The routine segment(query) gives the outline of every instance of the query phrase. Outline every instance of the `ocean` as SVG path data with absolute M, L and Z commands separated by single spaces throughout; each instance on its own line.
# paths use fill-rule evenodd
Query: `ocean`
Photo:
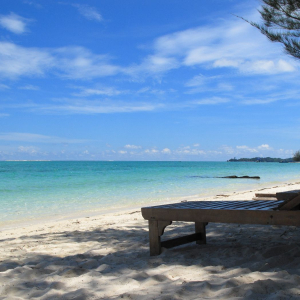
M 1 161 L 0 165 L 0 226 L 15 223 L 50 218 L 61 218 L 77 214 L 82 216 L 94 213 L 103 213 L 113 210 L 117 210 L 185 199 L 192 200 L 197 198 L 241 190 L 256 189 L 262 187 L 300 179 L 300 164 L 294 163 L 263 163 L 241 162 L 143 162 L 87 161 Z M 216 178 L 229 175 L 246 176 L 261 176 L 260 180 L 250 179 L 236 179 Z

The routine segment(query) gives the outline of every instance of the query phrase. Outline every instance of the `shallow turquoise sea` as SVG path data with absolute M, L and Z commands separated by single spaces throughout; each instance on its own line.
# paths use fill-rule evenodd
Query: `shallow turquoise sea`
M 91 212 L 96 211 L 100 213 L 108 210 L 119 209 L 135 206 L 141 206 L 159 202 L 173 201 L 177 199 L 191 199 L 195 197 L 202 197 L 239 190 L 257 188 L 268 185 L 300 179 L 300 164 L 288 163 L 265 163 L 221 162 L 88 162 L 84 161 L 68 162 L 57 161 L 41 162 L 23 161 L 25 162 L 0 162 L 0 214 L 1 218 L 0 225 L 14 222 L 63 216 L 75 213 Z M 225 179 L 217 177 L 230 175 L 245 176 L 260 176 L 261 180 L 245 179 Z

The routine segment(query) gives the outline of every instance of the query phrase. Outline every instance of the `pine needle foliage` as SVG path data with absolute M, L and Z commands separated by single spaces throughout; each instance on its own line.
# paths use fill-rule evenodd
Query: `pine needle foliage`
M 261 33 L 268 37 L 272 42 L 278 42 L 283 44 L 286 53 L 300 60 L 300 0 L 262 0 L 263 4 L 259 12 L 263 20 L 263 24 L 259 24 L 245 20 L 253 26 L 259 29 Z
M 300 151 L 297 151 L 294 153 L 293 160 L 299 162 L 300 160 Z

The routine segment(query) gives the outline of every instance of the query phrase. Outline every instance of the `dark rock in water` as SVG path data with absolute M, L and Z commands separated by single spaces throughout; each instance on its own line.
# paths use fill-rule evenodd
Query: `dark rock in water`
M 258 176 L 239 176 L 241 177 L 234 175 L 230 176 L 218 177 L 216 178 L 224 178 L 239 179 L 260 179 L 260 177 Z

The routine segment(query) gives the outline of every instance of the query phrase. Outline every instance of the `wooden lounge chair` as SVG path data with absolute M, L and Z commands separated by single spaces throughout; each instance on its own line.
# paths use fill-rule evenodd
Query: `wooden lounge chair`
M 298 190 L 297 193 L 285 192 L 285 196 L 283 193 L 277 193 L 277 198 L 282 200 L 273 200 L 219 201 L 194 201 L 148 207 L 141 208 L 143 218 L 149 221 L 150 256 L 153 256 L 161 254 L 161 247 L 169 248 L 195 241 L 198 244 L 206 244 L 206 226 L 209 222 L 224 223 L 254 224 L 269 225 L 283 225 L 300 226 L 300 194 Z M 190 235 L 177 238 L 165 241 L 160 241 L 166 227 L 173 221 L 195 222 L 195 233 Z

